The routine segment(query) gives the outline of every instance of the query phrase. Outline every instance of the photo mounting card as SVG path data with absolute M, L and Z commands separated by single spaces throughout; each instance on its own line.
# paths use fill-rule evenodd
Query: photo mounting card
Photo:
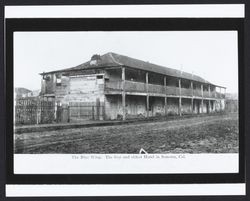
M 211 11 L 211 5 L 196 6 L 168 5 L 138 5 L 114 6 L 83 6 L 61 7 L 39 6 L 31 7 L 6 6 L 5 18 L 6 22 L 6 82 L 8 118 L 6 138 L 6 165 L 7 173 L 6 196 L 48 196 L 48 189 L 58 189 L 50 196 L 99 196 L 178 195 L 245 195 L 244 130 L 244 65 L 243 60 L 244 28 L 244 5 L 214 5 L 221 12 Z M 129 11 L 123 16 L 117 13 L 117 9 Z M 134 11 L 143 9 L 147 15 L 140 15 Z M 103 190 L 97 191 L 92 184 L 99 185 Z M 197 10 L 207 10 L 206 17 Z M 139 186 L 144 187 L 137 191 L 132 189 Z M 96 16 L 95 9 L 103 11 Z M 184 14 L 183 9 L 191 13 Z M 153 8 L 153 14 L 148 11 Z M 43 11 L 47 11 L 46 17 Z M 34 191 L 30 192 L 30 186 Z

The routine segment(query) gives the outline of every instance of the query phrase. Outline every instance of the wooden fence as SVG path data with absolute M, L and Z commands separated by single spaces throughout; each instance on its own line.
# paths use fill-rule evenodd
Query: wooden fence
M 20 98 L 16 99 L 15 112 L 14 121 L 16 125 L 25 124 L 36 124 L 53 123 L 55 118 L 54 117 L 55 108 L 54 101 L 53 99 L 46 99 L 38 97 L 28 97 L 24 98 Z
M 72 102 L 68 104 L 55 104 L 54 99 L 34 98 L 29 97 L 25 98 L 21 98 L 16 100 L 14 121 L 16 125 L 43 124 L 58 123 L 77 122 L 89 120 L 103 120 L 105 117 L 105 109 L 103 104 L 97 98 L 97 101 L 89 103 L 87 102 Z

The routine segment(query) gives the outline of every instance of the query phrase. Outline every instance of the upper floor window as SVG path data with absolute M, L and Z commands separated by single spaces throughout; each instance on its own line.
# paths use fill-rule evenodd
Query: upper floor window
M 98 75 L 96 76 L 97 82 L 97 84 L 103 84 L 104 80 L 103 79 L 103 75 Z
M 97 75 L 96 78 L 99 79 L 103 79 L 103 75 Z
M 61 75 L 56 75 L 56 86 L 61 86 L 61 84 L 62 80 Z

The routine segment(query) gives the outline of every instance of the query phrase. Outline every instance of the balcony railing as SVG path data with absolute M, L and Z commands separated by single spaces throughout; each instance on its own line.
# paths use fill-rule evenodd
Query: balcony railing
M 126 92 L 145 93 L 149 92 L 147 93 L 153 94 L 151 93 L 173 96 L 180 96 L 180 91 L 179 87 L 171 86 L 167 86 L 151 84 L 146 85 L 146 83 L 130 81 L 125 80 L 124 84 L 124 88 Z M 111 91 L 116 92 L 122 92 L 122 89 L 123 85 L 122 81 L 107 81 L 109 82 L 105 82 L 105 92 L 107 93 Z M 200 89 L 195 89 L 194 88 L 193 93 L 191 89 L 185 88 L 181 88 L 181 95 L 184 96 L 192 97 L 193 96 L 198 97 L 202 97 L 202 93 Z M 210 92 L 210 95 L 208 91 L 203 91 L 203 97 L 206 98 L 225 98 L 224 94 L 213 91 Z
M 147 89 L 146 91 L 146 85 L 145 83 L 137 82 L 129 81 L 125 81 L 125 91 L 129 92 L 133 92 L 146 93 Z
M 192 89 L 182 88 L 181 89 L 181 95 L 184 96 L 192 96 Z
M 211 97 L 209 93 L 209 91 L 203 91 L 203 97 L 207 98 Z
M 194 89 L 193 91 L 193 95 L 196 96 L 201 97 L 202 95 L 201 90 L 199 89 Z
M 180 91 L 178 87 L 168 86 L 166 86 L 166 94 L 169 95 L 179 96 L 180 95 Z
M 220 92 L 215 92 L 216 99 L 217 98 L 225 98 L 225 94 L 219 93 Z
M 122 82 L 120 81 L 108 81 L 110 82 L 105 82 L 105 90 L 108 91 L 122 91 Z
M 150 93 L 165 94 L 165 87 L 162 85 L 160 85 L 148 84 L 148 92 Z
M 212 98 L 216 98 L 216 95 L 215 91 L 211 91 L 210 94 L 211 99 Z

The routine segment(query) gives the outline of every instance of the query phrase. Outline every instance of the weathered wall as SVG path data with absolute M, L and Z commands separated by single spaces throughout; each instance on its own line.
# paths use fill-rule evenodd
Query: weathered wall
M 150 109 L 151 109 L 149 113 L 149 116 L 164 116 L 165 114 L 165 102 L 164 98 L 158 97 L 150 97 Z
M 128 96 L 127 94 L 126 99 L 126 117 L 129 118 L 137 118 L 146 117 L 146 97 L 144 96 Z M 106 118 L 109 119 L 113 120 L 114 119 L 122 119 L 123 112 L 122 103 L 122 96 L 120 95 L 106 95 L 105 98 L 105 108 Z
M 203 101 L 203 108 L 202 112 L 205 113 L 209 112 L 208 111 L 207 108 L 208 110 L 208 102 L 204 100 Z
M 104 105 L 104 82 L 103 77 L 96 77 L 101 75 L 99 74 L 92 74 L 88 75 L 74 76 L 67 77 L 69 76 L 61 76 L 61 80 L 60 85 L 56 84 L 55 89 L 55 115 L 58 121 L 66 122 L 68 118 L 72 122 L 76 121 L 80 121 L 84 119 L 103 119 L 105 112 L 103 107 L 99 107 Z M 71 116 L 64 119 L 64 113 Z M 62 108 L 70 108 L 70 111 Z
M 194 99 L 193 102 L 193 113 L 196 114 L 200 113 L 200 103 L 201 105 L 200 100 L 198 100 Z
M 215 101 L 211 101 L 211 112 L 215 112 Z
M 202 103 L 201 99 L 197 100 L 198 99 L 194 99 L 193 113 L 196 114 L 208 113 L 209 104 L 207 100 L 203 100 L 203 109 L 202 107 Z
M 103 79 L 97 79 L 95 74 L 91 75 L 87 75 L 75 77 L 70 77 L 62 76 L 61 82 L 61 86 L 56 86 L 55 93 L 56 98 L 56 102 L 61 102 L 61 104 L 68 104 L 71 102 L 82 102 L 95 103 L 98 98 L 100 102 L 104 102 L 104 84 Z
M 191 114 L 192 112 L 192 110 L 191 99 L 188 99 L 182 98 L 182 114 Z
M 179 98 L 167 98 L 167 115 L 178 115 L 179 113 Z
M 128 118 L 132 118 L 136 117 L 137 118 L 142 117 L 146 117 L 146 97 L 144 96 L 128 96 L 127 94 L 126 99 L 126 113 Z
M 107 95 L 104 97 L 105 101 L 105 119 L 113 120 L 119 118 L 121 119 L 122 115 L 122 99 L 121 95 Z
M 126 118 L 141 117 L 146 117 L 147 113 L 146 108 L 146 96 L 126 96 Z M 106 112 L 107 118 L 110 119 L 122 118 L 123 111 L 122 110 L 122 102 L 121 95 L 110 95 L 105 97 Z M 156 116 L 165 116 L 165 103 L 164 98 L 160 97 L 150 97 L 149 108 L 149 117 Z M 179 115 L 179 98 L 171 98 L 167 97 L 167 115 Z M 207 113 L 208 101 L 204 100 L 203 105 L 203 112 L 201 106 L 201 100 L 195 100 L 194 101 L 193 112 L 197 114 L 200 113 Z M 182 114 L 192 114 L 191 99 L 186 99 L 182 98 Z
M 59 102 L 65 103 L 66 101 L 64 100 L 65 96 L 67 96 L 69 94 L 70 90 L 69 83 L 70 85 L 70 78 L 65 76 L 62 76 L 61 82 L 61 86 L 56 86 L 55 94 L 56 100 L 57 101 L 61 101 Z

